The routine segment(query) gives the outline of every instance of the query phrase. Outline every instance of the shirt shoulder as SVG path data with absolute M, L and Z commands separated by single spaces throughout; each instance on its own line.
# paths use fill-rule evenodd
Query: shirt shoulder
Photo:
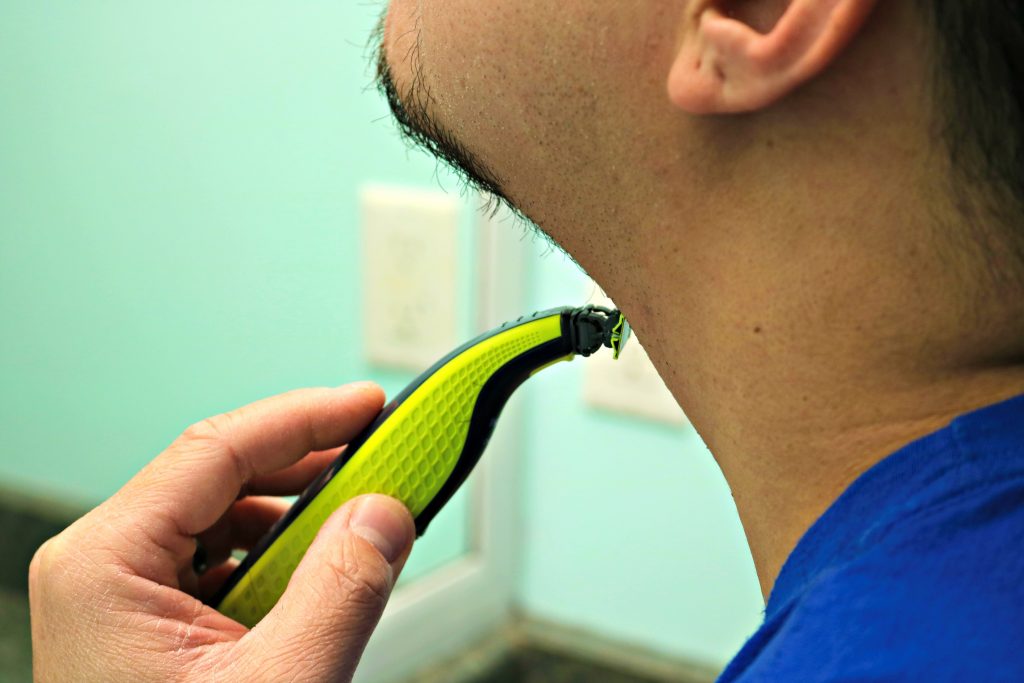
M 1024 648 L 1020 647 L 1024 624 L 1024 476 L 1011 476 L 958 490 L 954 488 L 924 507 L 909 506 L 899 514 L 889 515 L 887 524 L 866 527 L 851 558 L 822 568 L 800 593 L 783 607 L 754 635 L 719 680 L 724 681 L 884 681 L 907 680 L 954 681 L 973 680 L 1024 681 Z

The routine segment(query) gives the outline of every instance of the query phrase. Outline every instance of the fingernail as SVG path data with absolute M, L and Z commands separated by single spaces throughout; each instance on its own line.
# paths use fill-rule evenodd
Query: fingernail
M 370 542 L 382 554 L 389 564 L 393 564 L 402 554 L 412 541 L 412 532 L 407 518 L 408 514 L 399 508 L 401 504 L 384 496 L 372 495 L 366 497 L 359 502 L 350 519 L 349 525 L 352 532 Z
M 379 390 L 379 385 L 372 381 L 358 381 L 344 384 L 335 388 L 347 391 L 363 391 L 373 389 Z

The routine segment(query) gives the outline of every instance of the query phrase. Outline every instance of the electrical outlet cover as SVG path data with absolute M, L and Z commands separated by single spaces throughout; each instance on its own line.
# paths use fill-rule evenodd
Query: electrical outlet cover
M 457 287 L 458 233 L 461 204 L 457 198 L 441 192 L 397 187 L 365 186 L 360 193 L 363 233 L 364 349 L 369 362 L 379 366 L 417 371 L 423 371 L 459 344 L 457 313 L 458 295 Z

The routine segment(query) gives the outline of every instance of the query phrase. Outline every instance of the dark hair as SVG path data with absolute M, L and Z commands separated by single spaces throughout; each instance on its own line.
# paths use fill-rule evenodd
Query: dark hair
M 939 122 L 955 175 L 959 203 L 976 222 L 996 222 L 1000 226 L 980 226 L 984 229 L 998 228 L 1001 246 L 1013 249 L 1024 271 L 1024 3 L 1019 0 L 917 0 L 934 27 Z

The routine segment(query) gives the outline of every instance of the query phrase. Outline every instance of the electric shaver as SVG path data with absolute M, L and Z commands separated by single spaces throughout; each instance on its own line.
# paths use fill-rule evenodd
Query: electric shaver
M 283 593 L 292 574 L 324 521 L 350 498 L 367 493 L 382 493 L 400 500 L 413 515 L 418 537 L 466 479 L 485 449 L 500 414 L 510 395 L 529 377 L 556 362 L 593 354 L 603 346 L 611 348 L 616 359 L 629 337 L 631 329 L 619 311 L 591 305 L 548 309 L 508 322 L 460 346 L 425 371 L 392 400 L 363 432 L 351 441 L 341 455 L 311 483 L 292 506 L 245 557 L 211 602 L 220 612 L 251 628 L 270 610 Z

